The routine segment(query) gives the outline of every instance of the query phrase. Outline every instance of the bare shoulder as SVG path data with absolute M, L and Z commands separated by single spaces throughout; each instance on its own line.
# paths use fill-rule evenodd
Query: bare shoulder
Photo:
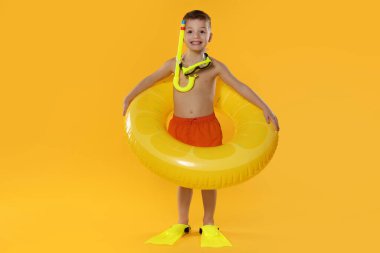
M 217 71 L 218 74 L 225 72 L 227 68 L 225 64 L 219 60 L 218 60 L 213 57 L 209 57 L 211 58 L 216 71 Z
M 216 59 L 213 59 L 214 66 L 218 76 L 228 85 L 232 86 L 233 88 L 238 89 L 243 85 L 231 72 L 227 66 L 222 62 Z
M 173 58 L 168 59 L 164 64 L 165 67 L 173 73 L 174 73 L 175 69 L 176 59 L 176 57 L 171 57 Z
M 174 72 L 176 62 L 176 58 L 174 57 L 172 58 L 171 58 L 165 61 L 161 66 L 161 70 L 167 72 Z
M 171 75 L 174 71 L 175 63 L 175 58 L 171 58 L 167 60 L 160 66 L 161 67 L 149 76 L 149 77 L 152 82 L 156 82 Z

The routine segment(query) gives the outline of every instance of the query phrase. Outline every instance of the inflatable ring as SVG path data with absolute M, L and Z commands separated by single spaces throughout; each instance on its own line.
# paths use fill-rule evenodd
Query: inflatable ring
M 219 79 L 217 85 L 214 106 L 228 116 L 234 122 L 234 133 L 231 139 L 219 146 L 213 147 L 198 147 L 189 145 L 175 139 L 167 132 L 167 123 L 169 114 L 173 112 L 173 88 L 172 77 L 158 83 L 141 93 L 131 102 L 126 115 L 126 131 L 132 148 L 144 165 L 157 174 L 183 187 L 199 189 L 216 189 L 231 186 L 246 181 L 260 172 L 268 163 L 274 154 L 278 141 L 278 134 L 272 122 L 267 123 L 261 109 L 250 103 Z

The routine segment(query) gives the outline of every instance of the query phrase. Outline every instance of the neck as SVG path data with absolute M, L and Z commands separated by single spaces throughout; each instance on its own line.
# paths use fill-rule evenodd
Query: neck
M 202 61 L 204 56 L 205 50 L 202 50 L 198 52 L 194 51 L 186 51 L 184 55 L 183 54 L 183 59 L 187 61 L 185 62 L 197 62 Z

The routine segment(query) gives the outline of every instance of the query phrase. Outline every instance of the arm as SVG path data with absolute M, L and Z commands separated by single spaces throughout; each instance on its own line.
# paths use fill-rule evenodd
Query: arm
M 279 129 L 277 118 L 270 109 L 260 97 L 251 89 L 246 85 L 238 80 L 221 61 L 217 61 L 217 66 L 216 66 L 218 74 L 223 81 L 228 85 L 230 86 L 238 93 L 250 102 L 255 105 L 262 109 L 265 117 L 268 123 L 269 123 L 270 118 L 275 124 L 278 131 Z
M 125 116 L 125 114 L 129 105 L 134 98 L 143 91 L 154 85 L 157 82 L 168 76 L 173 73 L 173 66 L 175 62 L 175 58 L 170 58 L 172 59 L 167 60 L 159 69 L 150 75 L 146 77 L 136 85 L 136 87 L 125 97 L 124 104 L 123 116 Z
M 269 107 L 260 99 L 258 95 L 245 84 L 241 82 L 231 73 L 227 67 L 227 66 L 220 62 L 218 62 L 217 70 L 220 77 L 226 84 L 230 86 L 238 93 L 249 101 L 263 110 L 263 111 Z

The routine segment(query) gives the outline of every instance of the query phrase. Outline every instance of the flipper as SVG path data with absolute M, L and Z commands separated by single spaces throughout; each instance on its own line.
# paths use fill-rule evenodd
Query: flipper
M 146 245 L 148 243 L 155 244 L 168 245 L 172 245 L 185 234 L 189 233 L 191 228 L 189 225 L 183 224 L 175 224 L 161 233 L 145 241 Z
M 200 235 L 201 233 L 201 247 L 217 247 L 232 246 L 232 245 L 226 237 L 219 231 L 219 227 L 214 225 L 203 225 L 199 230 Z

